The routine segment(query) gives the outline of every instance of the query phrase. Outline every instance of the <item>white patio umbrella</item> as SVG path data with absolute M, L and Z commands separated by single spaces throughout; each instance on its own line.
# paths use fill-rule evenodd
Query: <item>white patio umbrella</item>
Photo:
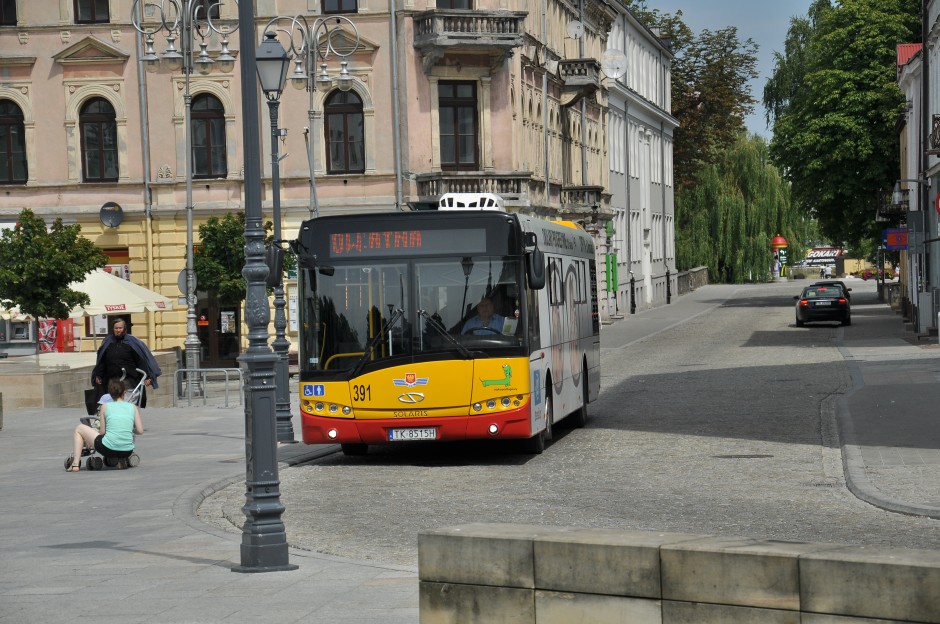
M 83 282 L 72 282 L 69 288 L 87 294 L 91 300 L 88 305 L 76 307 L 69 316 L 75 317 L 85 315 L 136 313 L 147 311 L 158 312 L 173 309 L 173 302 L 170 298 L 99 269 L 87 274 Z
M 5 320 L 12 320 L 17 322 L 24 321 L 34 320 L 33 315 L 26 314 L 21 311 L 18 306 L 14 306 L 11 308 L 0 306 L 0 319 Z

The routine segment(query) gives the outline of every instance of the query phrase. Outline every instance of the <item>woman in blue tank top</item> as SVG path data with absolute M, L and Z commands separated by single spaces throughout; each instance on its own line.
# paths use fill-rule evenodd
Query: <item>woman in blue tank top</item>
M 134 452 L 134 434 L 143 434 L 143 428 L 140 413 L 137 406 L 124 400 L 124 395 L 126 388 L 125 382 L 117 378 L 109 381 L 108 392 L 113 400 L 101 406 L 98 430 L 84 424 L 79 424 L 73 433 L 74 449 L 72 462 L 67 471 L 77 473 L 80 469 L 82 447 L 93 448 L 105 458 L 126 459 Z

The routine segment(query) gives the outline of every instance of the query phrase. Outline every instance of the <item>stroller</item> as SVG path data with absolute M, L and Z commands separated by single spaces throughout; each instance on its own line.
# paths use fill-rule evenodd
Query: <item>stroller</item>
M 85 470 L 102 470 L 106 467 L 124 469 L 138 466 L 140 462 L 139 456 L 134 451 L 127 458 L 111 458 L 98 456 L 95 448 L 83 447 L 81 457 L 86 457 Z M 125 396 L 125 400 L 139 407 L 141 398 L 144 391 L 145 383 L 148 378 L 146 372 L 140 369 L 136 369 L 141 376 L 140 382 L 132 390 L 128 390 Z M 95 429 L 99 429 L 99 417 L 97 413 L 81 417 L 80 422 Z M 72 465 L 73 455 L 69 454 L 64 463 L 66 470 Z M 123 373 L 121 377 L 122 382 L 126 377 L 126 370 L 122 369 Z

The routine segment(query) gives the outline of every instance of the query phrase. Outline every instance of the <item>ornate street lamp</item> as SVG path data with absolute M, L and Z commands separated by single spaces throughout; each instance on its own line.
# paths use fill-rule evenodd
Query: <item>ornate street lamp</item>
M 237 25 L 231 30 L 220 26 L 212 15 L 222 6 L 221 2 L 210 4 L 197 0 L 160 0 L 156 2 L 134 0 L 131 16 L 133 27 L 145 36 L 146 48 L 142 59 L 148 72 L 155 72 L 163 65 L 172 72 L 182 70 L 184 77 L 184 126 L 186 145 L 186 206 L 187 228 L 185 286 L 187 305 L 187 334 L 185 338 L 187 378 L 200 367 L 201 342 L 198 337 L 196 322 L 196 282 L 193 265 L 193 202 L 192 198 L 193 160 L 191 117 L 190 77 L 194 70 L 202 75 L 208 75 L 215 64 L 223 72 L 232 72 L 236 61 L 228 50 L 228 34 L 238 29 Z M 221 37 L 221 48 L 215 60 L 209 55 L 206 39 L 212 37 L 213 33 Z M 166 51 L 159 57 L 154 50 L 154 35 L 165 32 Z M 194 57 L 193 45 L 198 37 L 199 55 Z M 174 47 L 178 39 L 181 49 Z
M 278 140 L 281 134 L 278 128 L 278 117 L 279 99 L 285 86 L 291 58 L 278 41 L 276 32 L 269 30 L 264 33 L 264 39 L 257 50 L 256 59 L 258 77 L 262 91 L 267 98 L 271 124 L 272 190 L 274 232 L 274 245 L 278 247 L 274 252 L 280 254 L 281 221 Z M 268 283 L 274 287 L 274 319 L 275 339 L 271 345 L 278 358 L 275 365 L 276 406 L 276 434 L 278 442 L 295 442 L 290 407 L 289 372 L 288 352 L 289 343 L 286 337 L 286 321 L 283 275 L 280 263 L 274 262 L 268 269 L 277 273 L 269 274 Z
M 277 22 L 290 20 L 290 28 L 283 31 L 289 34 L 291 46 L 290 53 L 294 63 L 294 69 L 290 76 L 291 84 L 298 90 L 306 89 L 308 93 L 308 127 L 306 131 L 310 192 L 310 217 L 319 217 L 319 207 L 316 189 L 314 151 L 316 137 L 314 130 L 314 95 L 317 91 L 330 89 L 334 85 L 342 91 L 348 91 L 353 87 L 354 79 L 348 70 L 348 58 L 356 52 L 360 45 L 360 36 L 355 24 L 346 16 L 336 15 L 316 19 L 311 25 L 302 14 L 292 18 L 280 16 L 270 20 L 267 29 Z M 329 72 L 329 62 L 334 57 L 341 59 L 339 73 L 334 79 Z
M 353 79 L 348 70 L 347 58 L 358 49 L 360 39 L 355 25 L 343 15 L 317 19 L 311 26 L 302 14 L 292 18 L 279 16 L 270 20 L 263 31 L 263 40 L 257 51 L 258 74 L 262 90 L 267 98 L 271 116 L 272 194 L 275 245 L 280 245 L 282 221 L 280 197 L 278 139 L 282 136 L 278 126 L 279 99 L 284 89 L 290 61 L 294 61 L 295 69 L 290 78 L 295 88 L 309 90 L 307 148 L 310 191 L 310 213 L 312 217 L 318 216 L 319 209 L 316 190 L 313 148 L 314 93 L 318 88 L 330 88 L 334 83 L 328 72 L 328 60 L 333 56 L 341 58 L 341 67 L 334 84 L 344 92 L 352 88 Z M 275 338 L 271 345 L 278 358 L 276 365 L 276 399 L 277 441 L 282 442 L 295 442 L 290 407 L 288 343 L 286 336 L 286 321 L 283 275 L 279 272 L 269 277 L 269 285 L 274 287 L 274 320 Z M 349 24 L 355 41 L 352 46 L 340 46 L 336 37 L 346 31 L 340 27 L 344 23 Z M 277 40 L 278 32 L 285 34 L 291 43 L 289 54 Z M 277 25 L 288 22 L 290 26 L 282 28 Z
M 268 325 L 270 314 L 265 282 L 269 271 L 264 259 L 264 231 L 262 226 L 260 145 L 258 127 L 259 110 L 256 93 L 249 87 L 262 70 L 256 67 L 256 53 L 254 49 L 254 19 L 253 2 L 243 2 L 239 7 L 241 59 L 240 81 L 242 94 L 245 213 L 245 262 L 243 273 L 247 283 L 245 306 L 245 315 L 248 328 L 248 348 L 239 358 L 247 369 L 245 414 L 246 434 L 246 502 L 242 509 L 247 519 L 242 528 L 241 565 L 232 569 L 237 572 L 262 572 L 291 570 L 299 567 L 290 563 L 285 528 L 281 517 L 285 508 L 280 501 L 274 410 L 274 367 L 276 356 L 268 346 Z

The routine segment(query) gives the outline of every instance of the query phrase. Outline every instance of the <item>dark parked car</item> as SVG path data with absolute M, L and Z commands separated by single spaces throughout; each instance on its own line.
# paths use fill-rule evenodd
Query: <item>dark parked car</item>
M 847 286 L 844 281 L 838 280 L 819 280 L 810 285 L 812 286 L 823 285 L 821 286 L 832 285 L 837 285 L 841 287 L 845 293 L 846 299 L 851 299 L 850 293 L 852 289 Z
M 851 325 L 851 317 L 850 302 L 847 294 L 839 284 L 815 284 L 805 288 L 799 296 L 793 297 L 796 301 L 796 326 L 801 327 L 807 322 L 827 321 L 839 321 L 843 325 Z

